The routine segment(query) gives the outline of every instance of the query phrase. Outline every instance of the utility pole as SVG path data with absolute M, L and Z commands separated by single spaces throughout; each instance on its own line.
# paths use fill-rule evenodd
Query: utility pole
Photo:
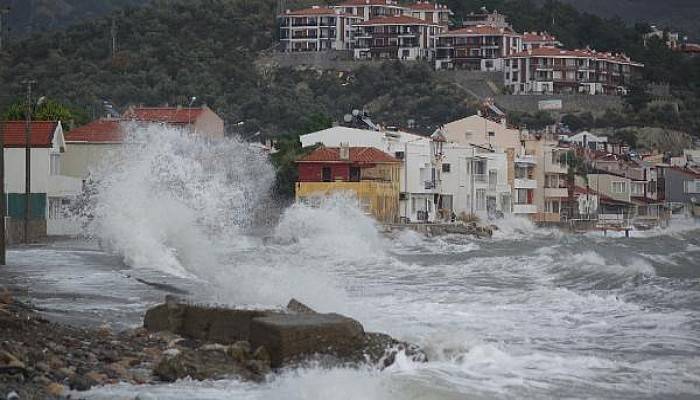
M 4 129 L 7 122 L 0 119 L 0 192 L 0 265 L 6 265 L 6 234 L 5 217 L 6 213 L 4 169 Z
M 29 235 L 30 216 L 31 212 L 30 208 L 31 204 L 30 200 L 31 190 L 31 132 L 32 104 L 31 95 L 32 85 L 36 84 L 36 80 L 26 80 L 22 82 L 27 85 L 27 105 L 25 119 L 26 123 L 25 128 L 25 208 L 24 231 L 24 240 L 25 244 L 28 244 L 30 240 Z

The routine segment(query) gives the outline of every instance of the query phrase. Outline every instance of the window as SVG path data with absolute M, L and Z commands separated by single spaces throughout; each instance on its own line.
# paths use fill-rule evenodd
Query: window
M 560 211 L 560 201 L 558 200 L 550 200 L 545 203 L 545 212 L 550 213 L 554 213 L 558 214 Z
M 60 153 L 56 153 L 52 152 L 50 155 L 50 174 L 53 175 L 60 175 Z
M 353 182 L 359 182 L 361 178 L 361 171 L 359 167 L 350 167 L 350 172 L 349 170 L 350 176 L 350 181 Z
M 486 190 L 484 189 L 477 189 L 476 192 L 476 209 L 481 211 L 485 209 L 486 207 Z
M 631 194 L 634 196 L 642 196 L 644 193 L 644 183 L 642 182 L 632 182 L 631 185 Z
M 613 181 L 611 184 L 612 192 L 615 193 L 624 194 L 622 193 L 627 193 L 627 182 L 621 181 Z
M 331 182 L 332 178 L 331 177 L 331 168 L 329 167 L 323 167 L 322 170 L 322 181 L 325 182 Z
M 495 191 L 498 181 L 498 174 L 497 170 L 493 169 L 491 169 L 490 171 L 489 169 L 488 180 L 489 190 L 491 191 Z
M 700 193 L 700 179 L 695 179 L 697 180 L 689 180 L 684 182 L 684 192 L 687 193 L 695 194 L 696 193 Z
M 449 173 L 451 169 L 451 165 L 448 163 L 443 163 L 442 166 L 442 172 L 445 173 Z
M 530 189 L 516 189 L 515 193 L 516 197 L 515 200 L 515 204 L 531 204 L 531 202 Z

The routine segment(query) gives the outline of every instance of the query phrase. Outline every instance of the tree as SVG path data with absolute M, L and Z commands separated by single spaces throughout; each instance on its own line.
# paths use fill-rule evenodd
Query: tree
M 31 118 L 37 121 L 61 121 L 67 124 L 73 120 L 73 114 L 70 108 L 52 99 L 45 99 L 39 104 L 34 106 Z M 26 120 L 27 104 L 26 100 L 17 100 L 8 107 L 3 116 L 4 120 Z

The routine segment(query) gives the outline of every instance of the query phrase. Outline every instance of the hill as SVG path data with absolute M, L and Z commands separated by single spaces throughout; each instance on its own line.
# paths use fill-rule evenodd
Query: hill
M 424 63 L 405 64 L 396 62 L 379 63 L 361 67 L 348 74 L 335 71 L 299 71 L 286 68 L 256 69 L 254 62 L 259 54 L 275 44 L 277 0 L 152 0 L 147 6 L 125 9 L 113 15 L 118 30 L 116 54 L 112 53 L 110 32 L 112 17 L 105 16 L 50 32 L 36 33 L 26 40 L 11 43 L 6 53 L 0 55 L 0 84 L 10 95 L 0 96 L 0 108 L 23 94 L 22 80 L 30 77 L 39 81 L 35 92 L 70 104 L 85 111 L 88 117 L 99 114 L 102 100 L 109 99 L 118 107 L 139 103 L 151 105 L 167 104 L 185 104 L 192 95 L 219 112 L 230 126 L 244 119 L 243 135 L 261 130 L 269 134 L 299 133 L 321 118 L 339 119 L 351 109 L 368 107 L 377 122 L 406 127 L 408 119 L 416 119 L 418 130 L 429 132 L 439 125 L 473 111 L 465 90 L 446 80 Z M 625 51 L 635 59 L 645 63 L 645 80 L 669 82 L 674 95 L 681 99 L 680 112 L 669 114 L 664 110 L 646 110 L 644 91 L 638 90 L 635 108 L 627 114 L 611 118 L 617 125 L 647 123 L 694 132 L 700 131 L 700 57 L 693 59 L 672 52 L 657 43 L 646 49 L 641 46 L 642 25 L 631 29 L 620 22 L 580 13 L 571 6 L 553 0 L 538 8 L 531 0 L 493 0 L 485 3 L 511 16 L 517 30 L 549 30 L 571 47 L 590 45 L 600 50 Z M 484 2 L 473 0 L 448 0 L 457 20 L 466 12 L 477 10 Z
M 654 0 L 561 0 L 572 5 L 579 10 L 605 17 L 619 17 L 631 24 L 642 21 L 662 27 L 669 27 L 676 30 L 680 30 L 689 35 L 690 39 L 696 41 L 700 41 L 700 26 L 697 22 L 700 18 L 700 2 L 696 0 L 668 0 L 664 1 Z
M 82 21 L 96 18 L 104 15 L 113 10 L 129 6 L 141 6 L 149 0 L 0 0 L 0 10 L 9 6 L 10 12 L 6 19 L 11 37 L 18 39 L 32 33 L 52 30 L 68 26 Z

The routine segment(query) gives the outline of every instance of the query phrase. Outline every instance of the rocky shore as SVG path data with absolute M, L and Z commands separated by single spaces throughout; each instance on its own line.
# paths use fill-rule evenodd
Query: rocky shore
M 400 350 L 417 361 L 426 361 L 425 355 L 416 347 L 379 333 L 366 333 L 359 322 L 338 314 L 320 314 L 293 299 L 283 310 L 238 310 L 185 304 L 172 298 L 148 311 L 144 320 L 144 327 L 120 332 L 113 332 L 106 327 L 87 329 L 53 323 L 46 320 L 28 305 L 13 300 L 9 292 L 0 290 L 0 399 L 80 399 L 80 393 L 94 386 L 125 382 L 138 385 L 173 381 L 187 377 L 198 380 L 231 378 L 262 383 L 277 369 L 299 366 L 312 361 L 327 366 L 371 364 L 381 369 L 391 364 Z

